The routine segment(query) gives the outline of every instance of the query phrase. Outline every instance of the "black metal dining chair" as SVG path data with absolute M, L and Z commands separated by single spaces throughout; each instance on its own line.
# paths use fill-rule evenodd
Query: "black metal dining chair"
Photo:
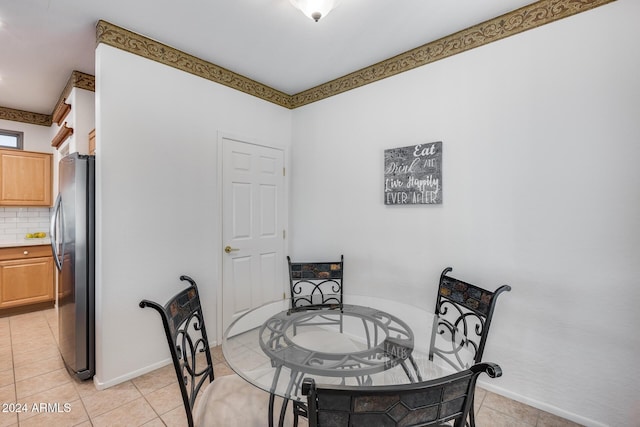
M 441 272 L 435 311 L 434 326 L 432 334 L 429 355 L 430 360 L 437 358 L 441 359 L 455 369 L 464 369 L 481 362 L 498 296 L 503 292 L 510 291 L 511 287 L 507 285 L 501 286 L 492 292 L 455 278 L 446 274 L 452 271 L 452 267 L 447 267 Z M 475 427 L 475 416 L 472 408 L 469 414 L 469 427 Z
M 244 427 L 252 426 L 263 427 L 267 421 L 269 394 L 251 385 L 237 375 L 222 376 L 214 379 L 213 363 L 197 286 L 192 278 L 182 275 L 180 280 L 189 282 L 190 286 L 175 295 L 164 306 L 150 300 L 143 300 L 138 304 L 142 308 L 149 307 L 154 309 L 160 314 L 180 389 L 187 417 L 188 426 L 225 427 L 233 426 Z M 204 392 L 198 397 L 200 391 Z
M 309 427 L 347 426 L 352 427 L 386 427 L 449 426 L 446 422 L 454 421 L 453 427 L 463 427 L 472 407 L 477 377 L 482 373 L 487 373 L 491 378 L 500 377 L 503 373 L 498 365 L 491 363 L 480 363 L 460 372 L 438 379 L 401 385 L 364 387 L 315 384 L 314 379 L 306 378 L 303 384 L 303 392 L 307 397 Z
M 343 276 L 344 258 L 341 254 L 340 261 L 326 262 L 292 262 L 288 255 L 287 258 L 289 269 L 291 300 L 291 308 L 296 309 L 304 306 L 319 305 L 342 304 L 343 300 Z
M 290 256 L 287 256 L 289 270 L 291 305 L 291 310 L 302 310 L 332 306 L 340 306 L 343 302 L 343 285 L 344 257 L 342 254 L 339 261 L 303 262 L 292 262 Z M 338 325 L 341 333 L 343 329 L 342 316 L 317 316 L 313 322 L 308 322 L 293 325 L 293 335 L 298 335 L 297 331 L 298 327 L 307 326 L 327 326 Z M 299 402 L 293 402 L 294 426 L 297 427 L 299 416 L 306 417 L 306 408 Z M 298 336 L 299 340 L 303 339 Z

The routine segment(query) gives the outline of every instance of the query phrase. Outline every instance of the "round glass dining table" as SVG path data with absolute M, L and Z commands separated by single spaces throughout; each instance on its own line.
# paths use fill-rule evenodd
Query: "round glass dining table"
M 432 311 L 387 299 L 364 296 L 344 295 L 342 304 L 314 305 L 291 309 L 289 300 L 276 301 L 246 312 L 235 320 L 225 332 L 222 345 L 223 353 L 229 366 L 242 378 L 271 394 L 269 425 L 273 424 L 273 397 L 277 396 L 304 404 L 307 397 L 302 395 L 302 380 L 308 376 L 320 384 L 367 386 L 402 384 L 433 379 L 455 372 L 454 368 L 428 360 L 435 318 Z M 281 426 L 284 418 L 284 405 L 280 419 Z

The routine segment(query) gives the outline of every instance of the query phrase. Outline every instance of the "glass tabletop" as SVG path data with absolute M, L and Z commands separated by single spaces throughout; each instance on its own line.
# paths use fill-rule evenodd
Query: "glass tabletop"
M 452 367 L 428 360 L 435 317 L 433 313 L 415 306 L 386 299 L 363 296 L 343 295 L 343 303 L 325 306 L 313 305 L 291 310 L 289 299 L 263 305 L 244 314 L 233 322 L 225 333 L 222 345 L 224 355 L 230 367 L 239 375 L 257 387 L 279 396 L 299 401 L 307 401 L 301 393 L 302 379 L 312 377 L 317 383 L 328 384 L 365 385 L 393 385 L 438 378 L 453 372 Z

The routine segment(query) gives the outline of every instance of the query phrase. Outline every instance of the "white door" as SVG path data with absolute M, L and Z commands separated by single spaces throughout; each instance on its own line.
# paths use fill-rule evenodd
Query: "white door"
M 284 259 L 284 225 L 283 221 L 284 197 L 284 155 L 283 150 L 243 142 L 223 137 L 222 169 L 223 215 L 222 310 L 223 331 L 239 316 L 249 310 L 267 302 L 282 298 L 285 284 L 283 279 Z

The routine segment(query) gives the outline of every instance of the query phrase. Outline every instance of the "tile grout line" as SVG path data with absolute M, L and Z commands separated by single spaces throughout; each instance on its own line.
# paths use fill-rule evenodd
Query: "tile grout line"
M 89 422 L 92 427 L 94 425 L 88 410 L 86 406 L 83 398 L 78 388 L 76 383 L 72 381 L 72 385 L 76 391 L 78 395 L 78 400 L 87 417 L 87 421 L 81 421 L 73 426 L 81 425 L 86 422 Z M 53 325 L 46 316 L 47 315 L 43 315 L 51 333 L 60 353 L 59 357 L 62 361 L 63 367 L 66 371 L 66 366 L 64 365 L 64 361 L 61 354 L 59 345 L 59 341 L 56 337 L 56 332 L 54 329 Z M 57 312 L 58 308 L 54 307 L 55 312 L 57 318 Z M 58 326 L 56 323 L 56 328 Z
M 491 410 L 503 415 L 512 419 L 518 419 L 510 414 L 498 408 L 490 406 L 486 406 L 487 409 Z M 532 424 L 525 424 L 531 427 L 536 427 L 540 418 L 541 410 L 536 408 L 532 407 L 531 408 L 535 409 L 535 422 Z M 487 397 L 486 393 L 484 397 L 482 403 L 478 409 L 478 414 L 482 408 L 485 404 L 485 401 Z M 487 393 L 491 393 L 488 390 Z M 518 401 L 513 401 L 516 402 Z
M 134 381 L 131 381 L 132 384 L 140 394 L 145 401 L 154 412 L 156 415 L 158 420 L 160 420 L 164 426 L 168 426 L 167 425 L 164 421 L 161 416 L 156 410 L 149 400 L 148 401 L 147 397 L 140 388 L 136 385 Z
M 53 330 L 51 324 L 47 318 L 43 311 L 40 315 L 41 319 L 45 323 L 53 341 L 55 344 L 59 353 L 59 347 Z M 71 378 L 69 382 L 74 388 L 78 394 L 78 400 L 82 406 L 82 408 L 87 415 L 87 419 L 73 425 L 80 425 L 88 420 L 92 426 L 93 426 L 81 396 L 75 384 Z M 15 359 L 12 360 L 12 365 L 14 369 L 14 386 L 16 399 L 16 403 L 18 401 L 17 392 L 17 387 Z M 18 413 L 18 427 L 23 424 L 27 420 L 21 420 Z M 45 392 L 53 389 L 59 386 L 54 386 L 48 389 L 39 391 L 40 392 Z M 11 320 L 10 323 L 10 327 L 11 337 L 13 336 L 13 330 L 11 327 Z M 12 351 L 12 358 L 14 349 L 13 345 L 13 341 L 11 338 Z M 63 369 L 66 371 L 63 360 Z M 30 396 L 25 396 L 26 399 L 33 395 L 28 395 Z M 57 356 L 61 359 L 61 353 Z M 26 381 L 29 378 L 25 378 Z
M 11 354 L 12 360 L 11 362 L 13 379 L 14 399 L 13 403 L 17 403 L 17 385 L 15 369 L 15 356 L 14 351 L 13 338 L 12 317 L 10 316 L 8 320 L 9 328 L 9 337 L 11 348 Z M 16 412 L 15 417 L 18 427 L 20 424 L 20 419 L 18 414 Z
M 78 394 L 80 403 L 85 412 L 87 416 L 87 420 L 91 425 L 92 426 L 94 425 L 93 421 L 86 406 L 82 395 L 79 390 L 77 386 L 78 385 L 74 383 L 73 385 L 76 390 Z M 75 425 L 81 425 L 84 421 L 82 422 Z
M 78 395 L 78 401 L 87 417 L 86 421 L 81 421 L 74 426 L 81 425 L 87 421 L 92 426 L 94 425 L 93 421 L 86 406 L 82 395 L 75 381 L 71 381 L 73 386 L 76 391 Z M 43 316 L 55 343 L 58 349 L 60 359 L 61 359 L 64 368 L 66 371 L 66 367 L 63 360 L 59 345 L 59 340 L 56 335 L 57 331 L 54 330 L 54 326 L 53 322 L 50 322 L 44 311 Z M 58 311 L 58 307 L 54 307 L 55 312 L 56 316 L 55 329 L 59 328 L 58 327 L 57 319 Z

